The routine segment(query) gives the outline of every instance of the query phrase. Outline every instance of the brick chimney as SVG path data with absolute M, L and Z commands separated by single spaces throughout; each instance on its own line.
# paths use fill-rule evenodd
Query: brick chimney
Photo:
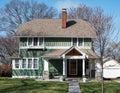
M 66 23 L 67 17 L 67 13 L 65 8 L 63 8 L 62 11 L 62 28 L 66 28 Z

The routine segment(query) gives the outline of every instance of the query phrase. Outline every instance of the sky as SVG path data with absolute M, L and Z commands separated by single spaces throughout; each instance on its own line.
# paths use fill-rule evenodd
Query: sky
M 120 0 L 35 0 L 40 3 L 44 3 L 49 6 L 55 7 L 58 11 L 61 11 L 62 8 L 76 7 L 80 4 L 85 4 L 90 7 L 94 8 L 96 7 L 100 7 L 105 11 L 103 12 L 107 15 L 112 15 L 113 17 L 113 21 L 115 22 L 113 22 L 115 27 L 114 27 L 116 31 L 116 32 L 120 31 L 120 25 L 119 27 L 120 21 Z M 5 6 L 5 5 L 11 1 L 12 0 L 0 0 L 0 8 Z M 120 37 L 120 32 L 119 35 Z M 22 0 L 24 1 L 26 0 Z

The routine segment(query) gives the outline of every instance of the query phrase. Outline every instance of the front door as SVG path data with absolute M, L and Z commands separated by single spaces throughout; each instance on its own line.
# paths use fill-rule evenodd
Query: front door
M 69 65 L 69 74 L 72 75 L 77 75 L 77 63 L 75 59 L 71 59 L 73 60 L 70 60 Z

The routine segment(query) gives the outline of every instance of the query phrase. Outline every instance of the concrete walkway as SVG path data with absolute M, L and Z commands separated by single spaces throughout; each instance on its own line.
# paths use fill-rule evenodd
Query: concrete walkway
M 79 82 L 77 81 L 68 81 L 69 85 L 69 88 L 68 93 L 81 93 L 80 90 L 79 86 Z

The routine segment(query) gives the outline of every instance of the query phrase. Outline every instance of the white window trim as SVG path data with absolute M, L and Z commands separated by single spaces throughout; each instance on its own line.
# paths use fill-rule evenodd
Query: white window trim
M 32 48 L 37 47 L 39 48 L 40 47 L 44 47 L 44 39 L 43 37 L 35 37 L 35 38 L 39 39 L 37 41 L 37 45 L 35 47 L 34 43 L 34 36 L 32 39 L 32 44 L 30 45 L 28 45 L 29 38 L 27 38 L 27 46 L 20 46 L 23 48 L 28 47 L 26 48 L 30 47 L 34 47 Z M 40 38 L 42 38 L 43 40 L 42 39 L 43 44 L 42 45 L 38 45 L 40 44 Z
M 73 38 L 71 38 L 71 46 L 73 46 Z
M 32 69 L 38 69 L 39 67 L 39 62 L 38 64 L 39 60 L 38 58 L 32 58 L 33 61 L 31 62 L 34 62 L 34 59 L 37 59 L 37 68 L 33 68 L 34 64 L 35 63 L 32 63 L 33 67 L 32 65 Z
M 82 46 L 84 46 L 84 38 L 82 38 Z
M 16 59 L 12 60 L 12 63 L 13 69 L 18 70 L 22 69 L 23 70 L 38 70 L 39 68 L 39 58 L 35 58 L 37 57 L 33 58 L 29 57 L 29 58 L 24 57 L 22 60 L 20 59 L 19 60 L 19 68 L 15 68 L 15 60 Z M 32 59 L 32 68 L 28 68 L 28 59 Z M 34 59 L 37 59 L 37 68 L 33 68 L 34 62 L 33 64 Z M 26 61 L 26 67 L 24 68 L 22 68 L 22 65 L 23 61 L 22 61 L 24 58 Z
M 23 58 L 21 62 L 21 69 L 28 69 L 27 68 L 27 59 Z M 23 68 L 23 59 L 25 59 L 26 61 L 24 62 L 26 62 L 25 66 L 26 64 L 25 68 Z
M 12 60 L 12 68 L 15 69 L 15 60 L 16 59 Z
M 79 39 L 77 37 L 77 47 L 78 45 Z
M 73 46 L 73 38 L 71 38 L 71 45 L 69 46 L 45 46 L 45 38 L 43 37 L 35 37 L 38 38 L 37 45 L 38 46 L 34 46 L 34 37 L 31 37 L 32 38 L 32 42 L 31 45 L 28 45 L 29 41 L 28 43 L 30 37 L 28 37 L 27 38 L 27 42 L 26 46 L 20 46 L 19 44 L 20 48 L 18 49 L 30 49 L 28 48 L 33 49 L 44 49 L 45 47 L 49 49 L 66 49 L 72 46 Z M 82 45 L 81 46 L 77 45 L 79 44 L 79 38 L 75 38 L 77 39 L 77 44 L 76 45 L 77 47 L 82 48 L 91 49 L 91 46 L 85 46 L 84 40 L 85 41 L 84 39 L 86 38 L 81 38 L 82 40 Z M 43 45 L 42 43 L 42 45 L 38 45 L 40 44 L 40 38 L 42 38 Z
M 16 69 L 20 69 L 20 61 L 22 60 L 17 59 L 18 60 L 19 66 L 19 68 L 16 68 L 15 64 L 16 66 L 15 61 L 16 59 L 12 60 L 12 68 L 18 70 Z
M 31 68 L 34 68 L 32 66 L 33 65 L 33 61 L 31 62 L 31 68 L 28 68 L 28 63 L 27 63 L 27 69 L 31 69 Z M 32 60 L 32 58 L 28 58 L 28 60 L 31 59 Z M 28 61 L 27 62 L 28 62 Z

